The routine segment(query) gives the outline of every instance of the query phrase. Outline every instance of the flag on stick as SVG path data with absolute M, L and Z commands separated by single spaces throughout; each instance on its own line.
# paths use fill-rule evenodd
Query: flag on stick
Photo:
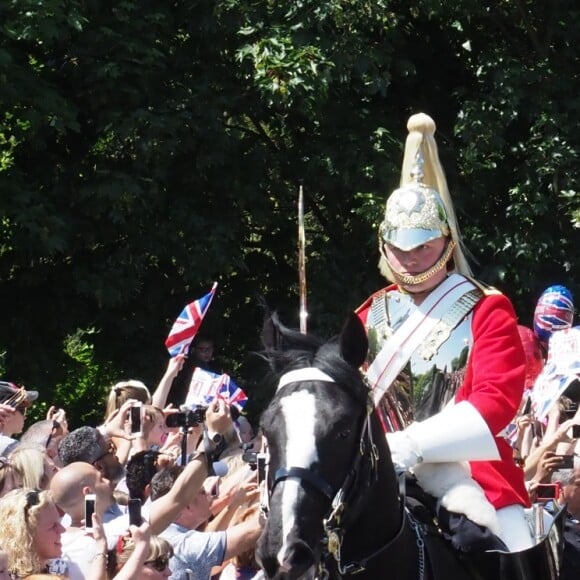
M 228 374 L 220 374 L 196 367 L 194 370 L 189 388 L 188 394 L 185 401 L 185 406 L 192 407 L 199 405 L 208 406 L 215 398 L 222 399 L 229 405 L 233 405 L 241 412 L 247 402 L 247 395 L 231 378 Z
M 205 315 L 208 310 L 217 288 L 217 282 L 214 283 L 210 291 L 199 299 L 185 306 L 175 321 L 165 342 L 165 344 L 171 357 L 173 357 L 186 352 L 193 339 L 199 330 Z

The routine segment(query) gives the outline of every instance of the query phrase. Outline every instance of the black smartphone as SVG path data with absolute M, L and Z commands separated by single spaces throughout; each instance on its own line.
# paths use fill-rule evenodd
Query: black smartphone
M 142 403 L 140 402 L 134 404 L 130 409 L 130 414 L 131 434 L 136 435 L 142 435 Z
M 531 412 L 532 406 L 532 402 L 531 397 L 528 397 L 527 401 L 526 402 L 522 413 L 523 415 L 527 415 Z
M 573 425 L 572 428 L 572 438 L 576 439 L 580 438 L 580 425 Z
M 96 494 L 86 494 L 85 497 L 85 529 L 92 529 L 93 527 L 92 516 L 95 512 L 96 504 Z
M 257 472 L 258 484 L 265 480 L 266 474 L 266 461 L 267 455 L 264 453 L 259 453 L 256 455 L 257 467 Z
M 574 465 L 574 456 L 572 455 L 557 455 L 561 460 L 561 465 L 560 463 L 559 469 L 573 469 Z
M 128 502 L 129 524 L 134 525 L 138 527 L 142 525 L 141 503 L 141 499 L 129 499 Z
M 536 489 L 536 498 L 539 500 L 548 500 L 557 499 L 558 493 L 558 486 L 555 484 L 539 484 Z
M 564 410 L 562 414 L 563 416 L 563 420 L 568 420 L 574 418 L 578 409 L 578 404 L 574 403 L 571 403 L 568 408 Z

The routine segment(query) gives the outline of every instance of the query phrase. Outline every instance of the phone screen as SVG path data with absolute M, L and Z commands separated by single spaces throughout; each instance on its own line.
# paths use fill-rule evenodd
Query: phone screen
M 562 469 L 572 469 L 574 466 L 574 456 L 572 455 L 558 455 L 561 459 L 561 463 L 559 467 Z
M 85 496 L 85 528 L 92 529 L 93 525 L 92 520 L 92 516 L 95 512 L 96 500 L 96 496 L 93 494 L 89 494 Z
M 553 484 L 540 484 L 536 489 L 536 496 L 538 500 L 547 500 L 556 499 L 558 494 L 557 491 L 557 485 Z
M 130 525 L 140 526 L 142 524 L 141 503 L 141 499 L 129 499 L 128 504 L 129 521 Z
M 140 403 L 139 405 L 135 405 L 130 408 L 130 413 L 131 433 L 136 434 L 141 433 L 141 422 L 142 406 Z
M 262 453 L 258 453 L 257 456 L 258 485 L 265 479 L 266 475 L 266 454 Z

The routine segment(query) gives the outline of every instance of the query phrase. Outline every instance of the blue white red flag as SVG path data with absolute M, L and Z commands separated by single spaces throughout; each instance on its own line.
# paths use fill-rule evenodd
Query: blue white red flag
M 205 315 L 208 310 L 217 288 L 217 282 L 214 282 L 210 292 L 199 299 L 185 306 L 174 323 L 165 342 L 165 344 L 171 357 L 173 357 L 186 352 L 193 339 L 199 330 Z
M 223 399 L 227 404 L 235 406 L 241 412 L 248 401 L 245 393 L 231 378 L 227 373 L 219 374 L 197 367 L 194 370 L 185 403 L 186 406 L 191 407 L 198 405 L 208 406 L 215 398 Z
M 222 399 L 231 406 L 235 407 L 241 412 L 246 404 L 247 402 L 247 396 L 243 390 L 227 375 L 224 375 L 228 378 L 222 384 L 218 392 L 217 397 Z

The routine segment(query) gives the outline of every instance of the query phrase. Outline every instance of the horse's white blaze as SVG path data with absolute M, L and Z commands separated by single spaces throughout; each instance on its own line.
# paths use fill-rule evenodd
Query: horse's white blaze
M 281 403 L 283 420 L 285 424 L 287 439 L 285 453 L 285 466 L 290 467 L 300 467 L 308 469 L 318 459 L 315 439 L 316 405 L 314 395 L 304 391 L 298 391 L 282 399 Z M 282 545 L 278 555 L 278 561 L 282 564 L 285 558 L 288 536 L 295 523 L 295 512 L 300 482 L 291 478 L 284 481 L 281 505 L 283 530 L 282 528 Z

